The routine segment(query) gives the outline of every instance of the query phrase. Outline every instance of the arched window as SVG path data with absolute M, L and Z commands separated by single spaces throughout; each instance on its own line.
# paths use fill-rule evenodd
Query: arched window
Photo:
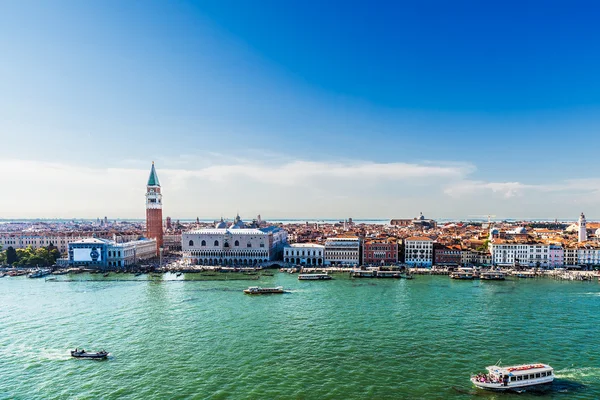
M 247 247 L 250 248 L 252 247 L 251 243 L 247 243 Z
M 237 239 L 234 243 L 234 244 L 237 248 L 239 246 L 239 242 Z
M 189 242 L 189 246 L 194 246 L 194 244 L 193 240 L 190 240 Z
M 203 240 L 202 239 L 201 246 L 206 246 L 206 242 L 207 241 Z
M 264 243 L 260 243 L 260 247 L 264 247 Z
M 218 240 L 215 240 L 214 242 L 214 246 L 219 246 L 219 244 Z
M 228 242 L 225 242 L 224 247 L 228 248 L 229 247 L 230 247 Z

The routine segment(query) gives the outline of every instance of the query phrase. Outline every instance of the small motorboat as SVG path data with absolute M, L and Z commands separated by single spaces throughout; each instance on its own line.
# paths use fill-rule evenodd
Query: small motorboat
M 73 351 L 71 351 L 71 356 L 77 358 L 103 359 L 107 358 L 107 357 L 109 353 L 103 350 L 98 352 L 87 352 L 83 349 L 79 350 L 80 349 L 76 349 Z

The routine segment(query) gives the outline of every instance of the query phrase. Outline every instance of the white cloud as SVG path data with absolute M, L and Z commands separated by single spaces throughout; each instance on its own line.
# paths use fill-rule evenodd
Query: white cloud
M 163 189 L 165 209 L 163 214 L 178 218 L 217 218 L 222 215 L 232 217 L 237 210 L 248 218 L 259 213 L 268 218 L 322 218 L 365 217 L 376 218 L 411 217 L 422 211 L 436 217 L 459 217 L 474 213 L 478 206 L 497 215 L 513 216 L 532 215 L 536 212 L 554 216 L 556 208 L 597 203 L 600 199 L 600 179 L 577 179 L 548 184 L 527 184 L 520 182 L 496 182 L 468 179 L 477 168 L 469 163 L 383 163 L 359 161 L 286 161 L 282 158 L 272 157 L 267 162 L 238 158 L 229 158 L 217 153 L 210 158 L 211 165 L 207 165 L 207 158 L 199 160 L 196 168 L 194 156 L 182 156 L 172 163 L 156 163 Z M 0 159 L 3 178 L 4 195 L 0 197 L 0 218 L 94 218 L 106 215 L 110 218 L 143 218 L 145 185 L 150 165 L 143 166 L 138 160 L 130 160 L 121 168 L 92 168 L 60 163 Z

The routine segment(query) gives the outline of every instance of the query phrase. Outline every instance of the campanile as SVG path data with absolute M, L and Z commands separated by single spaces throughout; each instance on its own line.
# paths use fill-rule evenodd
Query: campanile
M 147 183 L 146 202 L 146 233 L 148 238 L 153 238 L 157 240 L 157 254 L 163 246 L 162 206 L 162 197 L 160 184 L 153 161 L 149 178 Z

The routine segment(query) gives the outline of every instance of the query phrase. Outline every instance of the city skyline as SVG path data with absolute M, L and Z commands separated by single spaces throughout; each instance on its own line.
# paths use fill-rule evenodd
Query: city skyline
M 1 63 L 0 129 L 4 154 L 0 163 L 9 195 L 0 197 L 0 218 L 92 218 L 108 215 L 118 218 L 143 218 L 144 185 L 152 159 L 156 161 L 164 192 L 164 213 L 178 219 L 262 214 L 265 218 L 376 218 L 413 217 L 421 211 L 429 217 L 466 219 L 469 215 L 495 215 L 508 218 L 575 218 L 582 210 L 591 218 L 598 214 L 600 183 L 595 151 L 599 144 L 598 38 L 593 4 L 570 9 L 540 2 L 506 2 L 501 9 L 478 3 L 412 5 L 383 3 L 378 9 L 363 3 L 326 3 L 268 4 L 259 13 L 251 3 L 185 2 L 179 4 L 112 2 L 82 4 L 58 1 L 51 4 L 6 3 L 0 16 L 0 45 L 8 62 Z

